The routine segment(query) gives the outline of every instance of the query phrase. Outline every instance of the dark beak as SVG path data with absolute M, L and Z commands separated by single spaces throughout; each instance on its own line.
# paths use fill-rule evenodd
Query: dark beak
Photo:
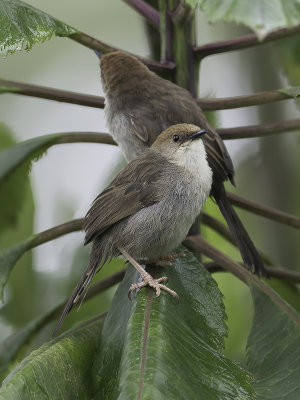
M 206 135 L 207 131 L 206 129 L 202 129 L 196 132 L 188 138 L 191 140 L 195 140 L 201 138 L 205 133 Z

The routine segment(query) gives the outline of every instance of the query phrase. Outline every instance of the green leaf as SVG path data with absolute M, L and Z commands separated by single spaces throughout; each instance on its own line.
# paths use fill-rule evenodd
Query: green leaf
M 300 5 L 298 0 L 251 0 L 253 1 L 245 0 L 187 0 L 187 3 L 194 7 L 198 3 L 204 12 L 209 22 L 226 21 L 244 24 L 254 30 L 261 41 L 267 33 L 275 29 L 294 26 L 299 24 L 300 16 Z
M 69 36 L 77 32 L 76 29 L 66 24 L 61 22 L 45 13 L 19 0 L 0 0 L 0 24 L 1 28 L 0 33 L 0 55 L 5 56 L 18 50 L 27 49 L 25 50 L 30 50 L 34 44 L 38 44 L 43 43 L 46 39 L 50 39 L 53 35 L 62 37 Z
M 28 193 L 30 187 L 26 171 L 19 171 L 16 177 L 16 184 L 8 184 L 3 187 L 0 184 L 0 246 L 4 244 L 4 232 L 8 229 L 12 228 L 16 229 L 18 224 L 18 218 L 22 210 L 22 206 L 25 198 Z M 0 151 L 15 144 L 14 136 L 11 130 L 4 124 L 0 122 Z
M 289 96 L 290 97 L 295 99 L 299 97 L 300 95 L 300 86 L 295 86 L 297 87 L 293 87 L 277 90 L 280 92 Z
M 250 286 L 253 297 L 255 311 L 253 324 L 248 343 L 248 364 L 255 377 L 254 385 L 259 400 L 299 400 L 300 372 L 300 315 L 286 304 L 284 308 L 279 306 L 270 295 L 269 297 L 254 284 L 250 282 Z
M 33 352 L 26 358 L 21 363 L 18 367 L 13 370 L 3 382 L 0 392 L 0 396 L 1 400 L 32 400 L 36 399 L 40 400 L 73 399 L 91 399 L 91 369 L 94 355 L 98 345 L 99 337 L 102 327 L 102 320 L 97 320 L 67 334 L 44 345 L 39 349 Z
M 3 302 L 3 290 L 5 285 L 12 270 L 16 263 L 20 258 L 28 249 L 33 238 L 30 238 L 10 248 L 5 250 L 0 253 L 0 301 Z
M 128 269 L 126 275 L 117 291 L 103 329 L 99 350 L 94 366 L 95 399 L 172 399 L 207 399 L 256 399 L 250 382 L 252 376 L 234 362 L 225 358 L 222 354 L 227 329 L 224 321 L 226 317 L 221 294 L 214 280 L 202 265 L 189 253 L 184 259 L 176 260 L 171 267 L 163 269 L 157 276 L 167 275 L 168 279 L 168 286 L 177 292 L 180 297 L 179 302 L 164 291 L 159 298 L 155 298 L 151 289 L 143 288 L 132 301 L 128 300 L 127 293 L 131 283 L 137 280 L 137 274 L 131 265 Z
M 29 185 L 28 174 L 32 161 L 42 155 L 50 145 L 56 141 L 59 135 L 47 135 L 45 136 L 22 142 L 10 147 L 4 148 L 0 153 L 0 233 L 8 228 L 13 229 L 17 229 L 18 216 L 24 203 L 24 198 Z M 0 124 L 0 134 L 1 138 L 0 145 L 1 150 L 1 142 L 7 131 Z
M 17 145 L 6 148 L 0 152 L 0 232 L 8 227 L 12 228 L 17 226 L 17 217 L 22 207 L 24 200 L 23 194 L 28 188 L 29 183 L 27 177 L 31 162 L 45 152 L 47 148 L 57 140 L 60 135 L 49 135 L 18 143 Z M 30 243 L 33 238 L 29 238 L 17 245 L 3 251 L 0 255 L 0 300 L 3 301 L 3 288 L 14 265 L 29 247 Z
M 277 294 L 279 296 L 293 308 L 298 312 L 300 312 L 300 289 L 296 283 L 294 283 L 274 278 L 272 278 L 268 280 L 268 284 Z
M 47 135 L 21 142 L 16 145 L 3 150 L 0 153 L 0 184 L 12 174 L 20 165 L 24 165 L 25 162 L 27 166 L 27 171 L 30 167 L 30 162 L 42 154 L 50 145 L 54 143 L 58 136 L 59 135 Z
M 43 315 L 31 321 L 22 328 L 6 338 L 5 340 L 0 343 L 0 371 L 5 370 L 11 361 L 14 360 L 17 355 L 21 349 L 26 343 L 34 332 L 35 332 L 42 326 L 49 321 L 49 319 L 60 307 L 66 303 L 64 301 L 54 307 Z

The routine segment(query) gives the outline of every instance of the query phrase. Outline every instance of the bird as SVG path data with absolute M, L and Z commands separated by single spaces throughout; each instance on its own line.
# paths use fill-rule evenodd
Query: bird
M 109 132 L 120 147 L 127 161 L 132 161 L 155 141 L 159 134 L 173 124 L 187 123 L 204 127 L 208 131 L 203 139 L 207 154 L 209 165 L 213 172 L 213 181 L 210 195 L 216 202 L 228 225 L 234 239 L 240 251 L 245 266 L 255 274 L 267 276 L 262 260 L 254 244 L 230 202 L 225 191 L 224 182 L 228 180 L 234 185 L 234 170 L 232 161 L 223 141 L 216 131 L 209 125 L 202 111 L 191 94 L 185 89 L 151 72 L 139 59 L 132 55 L 121 51 L 114 51 L 100 56 L 100 65 L 102 86 L 105 96 L 105 105 L 104 112 Z
M 158 297 L 163 289 L 173 296 L 178 296 L 173 290 L 162 284 L 168 279 L 164 277 L 155 280 L 139 263 L 149 260 L 158 260 L 172 251 L 184 240 L 190 228 L 203 205 L 211 190 L 213 172 L 209 165 L 203 139 L 207 130 L 191 124 L 178 124 L 168 128 L 158 136 L 153 144 L 121 170 L 104 191 L 97 196 L 85 217 L 83 227 L 85 231 L 85 244 L 92 243 L 91 251 L 88 265 L 67 302 L 54 331 L 54 336 L 62 324 L 64 319 L 76 302 L 82 295 L 95 274 L 107 260 L 122 255 L 137 269 L 142 278 L 142 282 L 133 283 L 130 288 L 130 292 L 134 292 L 138 289 L 148 285 L 154 288 Z

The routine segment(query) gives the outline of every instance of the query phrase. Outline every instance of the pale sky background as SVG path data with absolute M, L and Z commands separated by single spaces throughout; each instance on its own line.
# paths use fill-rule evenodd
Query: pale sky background
M 70 218 L 83 216 L 94 198 L 110 177 L 110 173 L 120 160 L 120 152 L 116 147 L 94 144 L 74 144 L 57 146 L 49 150 L 46 156 L 33 166 L 31 174 L 36 206 L 35 232 L 43 230 L 65 221 L 65 209 L 70 208 Z M 100 73 L 97 58 L 92 51 L 66 38 L 55 38 L 39 46 L 35 45 L 30 52 L 22 51 L 0 60 L 0 78 L 36 84 L 88 94 L 103 95 L 99 79 Z M 145 57 L 149 55 L 142 17 L 120 0 L 90 0 L 85 2 L 81 0 L 27 0 L 28 3 L 73 26 L 109 44 Z M 11 95 L 0 95 L 0 119 L 14 131 L 18 140 L 23 140 L 50 133 L 77 131 L 88 131 L 107 132 L 102 110 L 21 96 Z M 251 81 L 246 78 L 242 67 L 248 60 L 246 50 L 241 58 L 241 51 L 225 55 L 209 57 L 203 61 L 201 75 L 201 96 L 210 95 L 222 97 L 252 93 Z M 61 266 L 61 259 L 67 260 L 73 249 L 83 238 L 83 234 L 78 234 L 70 246 L 67 236 L 57 241 L 38 247 L 34 252 L 35 268 L 50 272 Z M 236 36 L 244 31 L 238 27 L 228 30 L 228 25 L 222 24 L 210 26 L 201 18 L 199 25 L 198 44 Z M 222 127 L 252 124 L 257 122 L 256 108 L 246 108 L 219 113 Z M 247 145 L 247 152 L 257 151 L 256 141 L 243 141 L 226 142 L 235 164 L 241 159 L 242 149 Z

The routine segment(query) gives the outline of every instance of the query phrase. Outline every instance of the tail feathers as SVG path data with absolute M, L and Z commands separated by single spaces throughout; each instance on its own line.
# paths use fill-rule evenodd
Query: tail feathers
M 227 197 L 223 184 L 221 188 L 217 193 L 212 193 L 215 198 L 220 210 L 226 221 L 240 251 L 243 260 L 247 267 L 253 272 L 258 275 L 268 276 L 260 256 L 254 244 L 248 234 L 241 221 L 236 213 Z
M 97 271 L 98 263 L 99 263 L 99 259 L 95 260 L 91 260 L 88 266 L 81 277 L 79 281 L 68 300 L 56 326 L 53 333 L 53 338 L 57 334 L 64 320 L 67 315 L 71 310 L 73 306 L 78 300 L 82 295 Z

